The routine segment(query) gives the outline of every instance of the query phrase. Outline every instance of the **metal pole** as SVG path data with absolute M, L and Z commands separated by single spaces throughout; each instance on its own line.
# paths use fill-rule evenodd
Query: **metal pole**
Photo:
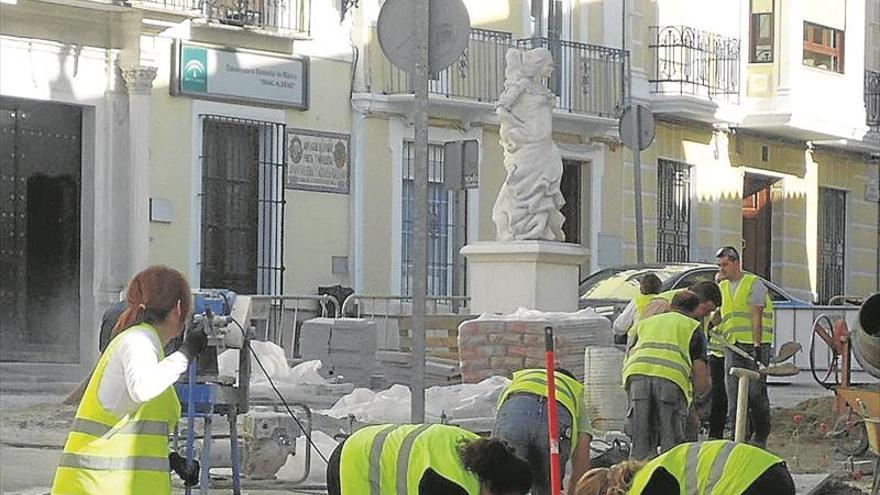
M 429 0 L 415 0 L 415 38 L 417 58 L 412 79 L 415 92 L 413 117 L 414 121 L 414 162 L 413 166 L 415 187 L 413 229 L 413 274 L 412 293 L 413 299 L 412 344 L 411 420 L 415 424 L 423 423 L 425 418 L 425 365 L 427 262 L 428 156 L 428 120 L 427 115 L 428 93 Z
M 641 169 L 641 115 L 644 108 L 640 105 L 635 105 L 635 109 L 633 123 L 635 130 L 634 134 L 635 138 L 635 148 L 633 152 L 634 178 L 635 218 L 636 226 L 637 263 L 644 263 L 643 215 L 642 198 Z
M 624 97 L 625 103 L 629 92 L 629 102 L 635 109 L 633 122 L 636 145 L 633 151 L 634 179 L 635 216 L 636 228 L 636 239 L 637 263 L 644 263 L 643 218 L 641 176 L 641 122 L 640 117 L 643 109 L 632 101 L 632 81 L 631 70 L 624 61 L 622 68 L 624 75 Z M 621 29 L 621 49 L 626 51 L 627 13 L 627 1 L 622 0 Z
M 547 384 L 547 403 L 549 446 L 550 468 L 550 493 L 553 495 L 561 495 L 561 483 L 558 422 L 558 405 L 556 400 L 555 385 L 555 356 L 553 330 L 549 325 L 545 329 L 545 349 Z

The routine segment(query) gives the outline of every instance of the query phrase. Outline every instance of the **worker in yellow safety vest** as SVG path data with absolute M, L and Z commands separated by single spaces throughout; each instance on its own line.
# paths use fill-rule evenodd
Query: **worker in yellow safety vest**
M 783 459 L 760 448 L 745 444 L 739 444 L 726 440 L 712 440 L 708 441 L 682 444 L 647 463 L 628 461 L 609 468 L 597 468 L 586 473 L 577 483 L 576 495 L 605 495 L 616 494 L 642 495 L 652 494 L 711 495 L 715 494 L 732 495 L 796 495 L 795 485 Z
M 127 289 L 127 306 L 113 330 L 113 339 L 99 360 L 80 402 L 57 469 L 51 491 L 52 495 L 169 495 L 171 491 L 170 470 L 177 472 L 189 486 L 198 480 L 198 465 L 187 468 L 185 460 L 175 453 L 169 455 L 168 438 L 180 416 L 180 403 L 172 385 L 186 369 L 189 361 L 207 345 L 207 337 L 202 330 L 188 332 L 179 350 L 165 357 L 162 346 L 180 334 L 192 307 L 189 284 L 179 271 L 163 266 L 153 266 L 135 275 Z
M 381 424 L 362 427 L 339 444 L 329 458 L 327 469 L 327 485 L 329 495 L 520 495 L 529 491 L 531 484 L 531 472 L 528 464 L 515 456 L 512 449 L 497 438 L 484 438 L 456 426 L 440 424 Z
M 728 246 L 717 251 L 717 262 L 722 279 L 719 285 L 722 295 L 721 318 L 718 330 L 728 342 L 749 353 L 753 359 L 748 359 L 727 349 L 725 353 L 725 365 L 726 393 L 728 402 L 727 415 L 729 422 L 735 420 L 738 387 L 737 378 L 730 375 L 730 369 L 736 367 L 757 370 L 759 362 L 766 366 L 771 358 L 774 320 L 773 305 L 766 286 L 760 278 L 742 271 L 739 254 L 735 248 Z M 771 429 L 771 413 L 766 378 L 762 373 L 761 379 L 749 380 L 748 423 L 747 442 L 764 448 Z
M 643 274 L 639 282 L 639 288 L 640 294 L 630 301 L 621 313 L 615 319 L 613 323 L 613 327 L 615 343 L 622 344 L 626 343 L 626 336 L 629 332 L 642 317 L 643 311 L 650 301 L 658 295 L 662 286 L 662 282 L 658 276 L 652 272 Z
M 675 295 L 671 307 L 672 311 L 647 318 L 638 324 L 634 344 L 624 362 L 622 381 L 627 392 L 629 401 L 629 409 L 624 428 L 632 440 L 631 458 L 644 459 L 656 456 L 658 447 L 663 452 L 684 441 L 689 407 L 695 395 L 702 396 L 708 392 L 710 385 L 706 360 L 706 338 L 700 327 L 699 321 L 704 315 L 698 312 L 700 304 L 698 296 L 687 289 Z M 704 307 L 711 311 L 711 303 Z
M 512 381 L 501 394 L 499 398 L 493 435 L 507 442 L 519 457 L 529 462 L 534 474 L 531 495 L 549 495 L 558 493 L 558 489 L 550 489 L 550 465 L 548 421 L 548 384 L 546 369 L 523 369 L 513 373 Z M 558 367 L 555 373 L 555 393 L 558 404 L 557 415 L 559 451 L 560 479 L 565 478 L 565 468 L 567 461 L 571 459 L 572 470 L 571 479 L 576 479 L 590 468 L 590 446 L 593 430 L 583 404 L 584 387 L 570 371 Z

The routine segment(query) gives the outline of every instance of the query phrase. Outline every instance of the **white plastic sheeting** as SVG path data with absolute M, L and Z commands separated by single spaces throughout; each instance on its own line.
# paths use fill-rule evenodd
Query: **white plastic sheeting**
M 509 379 L 495 375 L 476 384 L 465 384 L 431 387 L 426 390 L 426 422 L 439 422 L 443 413 L 451 421 L 494 416 L 495 408 L 500 393 L 510 383 Z M 411 396 L 409 388 L 403 385 L 395 385 L 388 389 L 380 392 L 375 392 L 362 388 L 355 389 L 352 393 L 343 397 L 329 409 L 319 412 L 340 419 L 352 413 L 358 421 L 366 423 L 409 423 Z
M 276 384 L 280 381 L 292 384 L 326 384 L 332 383 L 319 375 L 318 370 L 323 366 L 320 360 L 306 361 L 292 368 L 288 365 L 284 350 L 273 342 L 251 341 L 251 347 L 258 356 L 260 362 Z M 239 349 L 229 349 L 218 355 L 218 367 L 220 375 L 237 376 L 239 363 Z M 262 382 L 268 382 L 266 375 L 251 355 L 251 381 L 252 385 Z
M 511 321 L 544 321 L 548 322 L 563 321 L 567 321 L 577 319 L 591 318 L 595 316 L 601 316 L 592 308 L 587 308 L 574 312 L 545 312 L 538 310 L 523 307 L 519 307 L 515 312 L 507 314 L 483 313 L 476 320 Z
M 354 385 L 326 379 L 319 374 L 322 364 L 320 360 L 306 361 L 291 368 L 288 364 L 283 349 L 272 342 L 251 341 L 251 346 L 265 369 L 265 374 L 255 359 L 251 355 L 251 368 L 250 395 L 255 398 L 260 398 L 277 401 L 277 396 L 266 375 L 268 374 L 277 389 L 288 402 L 301 402 L 313 408 L 322 408 L 330 406 L 342 396 L 353 391 Z M 218 367 L 220 375 L 238 376 L 239 350 L 230 349 L 218 355 Z
M 305 450 L 307 442 L 305 436 L 298 436 L 296 440 L 296 455 L 288 457 L 287 461 L 275 476 L 280 480 L 294 481 L 301 478 L 305 467 Z M 311 455 L 311 466 L 308 478 L 304 483 L 308 485 L 326 484 L 326 471 L 327 465 L 313 447 L 309 446 L 312 450 Z M 328 459 L 338 444 L 338 442 L 328 435 L 320 431 L 312 431 L 312 441 L 321 453 Z

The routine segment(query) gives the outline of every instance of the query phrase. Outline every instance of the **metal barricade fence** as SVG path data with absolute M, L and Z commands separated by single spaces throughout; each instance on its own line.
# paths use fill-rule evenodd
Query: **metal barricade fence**
M 346 298 L 342 305 L 341 312 L 342 316 L 349 316 L 376 321 L 378 336 L 378 348 L 386 350 L 401 350 L 401 337 L 406 340 L 409 335 L 400 335 L 409 331 L 409 324 L 412 314 L 412 296 L 380 294 L 353 294 Z M 426 309 L 428 318 L 437 317 L 460 316 L 462 320 L 470 317 L 468 309 L 470 298 L 466 296 L 427 296 Z M 442 322 L 445 327 L 454 323 L 454 319 L 446 318 Z M 457 323 L 454 330 L 457 336 Z M 429 321 L 429 333 L 432 326 Z M 447 332 L 446 338 L 450 337 Z M 433 320 L 440 322 L 437 318 Z
M 250 323 L 256 327 L 256 339 L 272 342 L 284 349 L 287 358 L 299 357 L 299 332 L 303 321 L 314 317 L 339 318 L 342 309 L 339 302 L 335 297 L 326 294 L 320 295 L 307 294 L 303 295 L 255 295 L 249 296 L 251 301 L 250 318 Z

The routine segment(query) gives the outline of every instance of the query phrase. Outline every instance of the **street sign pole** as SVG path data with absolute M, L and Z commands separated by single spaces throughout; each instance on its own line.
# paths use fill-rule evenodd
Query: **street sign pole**
M 425 361 L 426 327 L 427 263 L 428 206 L 428 128 L 427 107 L 428 103 L 429 27 L 429 0 L 415 0 L 415 39 L 417 56 L 414 70 L 411 74 L 415 93 L 413 118 L 414 122 L 414 183 L 415 187 L 413 227 L 413 281 L 412 285 L 413 307 L 413 323 L 411 328 L 413 373 L 411 391 L 411 422 L 415 424 L 423 423 L 425 419 Z
M 644 263 L 643 215 L 641 174 L 641 137 L 642 133 L 641 124 L 641 113 L 644 108 L 640 105 L 635 105 L 636 116 L 632 119 L 634 128 L 634 136 L 636 136 L 637 144 L 633 150 L 634 180 L 635 213 L 636 231 L 636 251 L 638 263 Z
M 644 263 L 644 237 L 641 171 L 641 151 L 648 148 L 654 139 L 655 125 L 652 114 L 648 108 L 642 105 L 629 105 L 619 120 L 619 127 L 620 135 L 624 145 L 633 152 L 634 184 L 635 219 L 636 241 L 636 251 L 638 263 Z

